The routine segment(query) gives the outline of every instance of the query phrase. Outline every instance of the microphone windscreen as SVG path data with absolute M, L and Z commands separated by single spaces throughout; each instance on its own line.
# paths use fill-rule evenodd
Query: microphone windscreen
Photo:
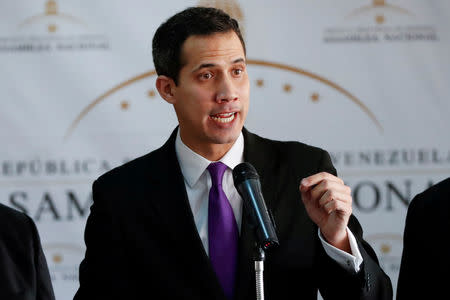
M 237 185 L 248 179 L 259 179 L 259 176 L 256 170 L 250 163 L 245 162 L 239 164 L 234 168 L 232 172 L 233 176 L 234 184 Z

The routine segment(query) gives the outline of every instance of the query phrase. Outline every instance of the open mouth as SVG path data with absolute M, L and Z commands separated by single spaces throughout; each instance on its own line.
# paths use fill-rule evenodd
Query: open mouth
M 213 119 L 213 120 L 221 123 L 228 123 L 233 121 L 236 115 L 236 112 L 232 112 L 228 113 L 221 113 L 209 116 Z

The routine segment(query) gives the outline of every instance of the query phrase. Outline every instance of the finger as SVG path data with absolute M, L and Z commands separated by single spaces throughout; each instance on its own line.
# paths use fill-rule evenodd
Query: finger
M 304 193 L 305 192 L 309 191 L 312 187 L 313 186 L 309 186 L 302 184 L 303 180 L 300 183 L 299 188 L 300 192 Z
M 351 205 L 352 201 L 352 199 L 351 195 L 334 191 L 330 190 L 323 194 L 323 196 L 318 200 L 318 205 L 322 207 L 333 200 L 343 202 L 343 203 Z
M 311 196 L 311 191 L 304 191 L 300 190 L 301 194 L 301 198 L 302 200 L 305 205 L 310 205 L 308 204 L 313 201 L 310 200 L 312 199 Z
M 342 184 L 344 184 L 343 180 L 338 177 L 326 172 L 322 172 L 318 173 L 302 179 L 301 184 L 301 186 L 308 187 L 309 187 L 313 186 L 326 179 L 333 181 L 339 182 Z
M 345 215 L 349 215 L 352 213 L 352 209 L 351 205 L 346 204 L 341 201 L 338 201 L 333 199 L 324 205 L 323 208 L 324 209 L 326 213 L 330 214 L 334 212 L 338 212 L 343 214 Z
M 327 191 L 331 191 L 343 194 L 346 194 L 351 195 L 351 188 L 339 182 L 327 180 L 324 180 L 317 185 L 311 189 L 311 197 L 314 199 L 320 199 Z

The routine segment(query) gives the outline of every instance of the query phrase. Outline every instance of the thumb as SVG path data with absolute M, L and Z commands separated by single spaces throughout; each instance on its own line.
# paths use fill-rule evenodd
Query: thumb
M 300 192 L 304 193 L 305 192 L 309 191 L 311 188 L 310 184 L 309 186 L 306 180 L 304 179 L 302 179 L 300 183 L 299 188 Z
M 303 202 L 309 202 L 311 199 L 311 192 L 309 187 L 307 187 L 300 185 L 300 191 L 301 197 Z

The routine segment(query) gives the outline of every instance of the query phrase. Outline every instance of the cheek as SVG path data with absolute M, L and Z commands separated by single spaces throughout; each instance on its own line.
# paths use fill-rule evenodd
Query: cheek
M 185 97 L 181 100 L 183 104 L 182 105 L 182 109 L 186 118 L 190 120 L 190 122 L 198 123 L 198 122 L 202 123 L 206 121 L 209 117 L 211 110 L 211 103 L 212 103 L 209 99 L 210 95 L 202 89 L 196 88 L 198 89 L 190 89 L 189 92 L 184 95 Z
M 239 89 L 241 92 L 241 96 L 245 98 L 248 98 L 250 90 L 250 82 L 248 76 L 245 76 L 239 83 Z
M 240 95 L 242 103 L 247 109 L 249 105 L 250 91 L 250 85 L 248 79 L 245 83 L 244 81 L 240 87 L 241 95 Z
M 208 111 L 213 103 L 214 102 L 210 99 L 214 99 L 214 93 L 205 88 L 192 88 L 189 96 L 191 100 L 190 105 L 197 110 L 204 112 L 204 111 Z

